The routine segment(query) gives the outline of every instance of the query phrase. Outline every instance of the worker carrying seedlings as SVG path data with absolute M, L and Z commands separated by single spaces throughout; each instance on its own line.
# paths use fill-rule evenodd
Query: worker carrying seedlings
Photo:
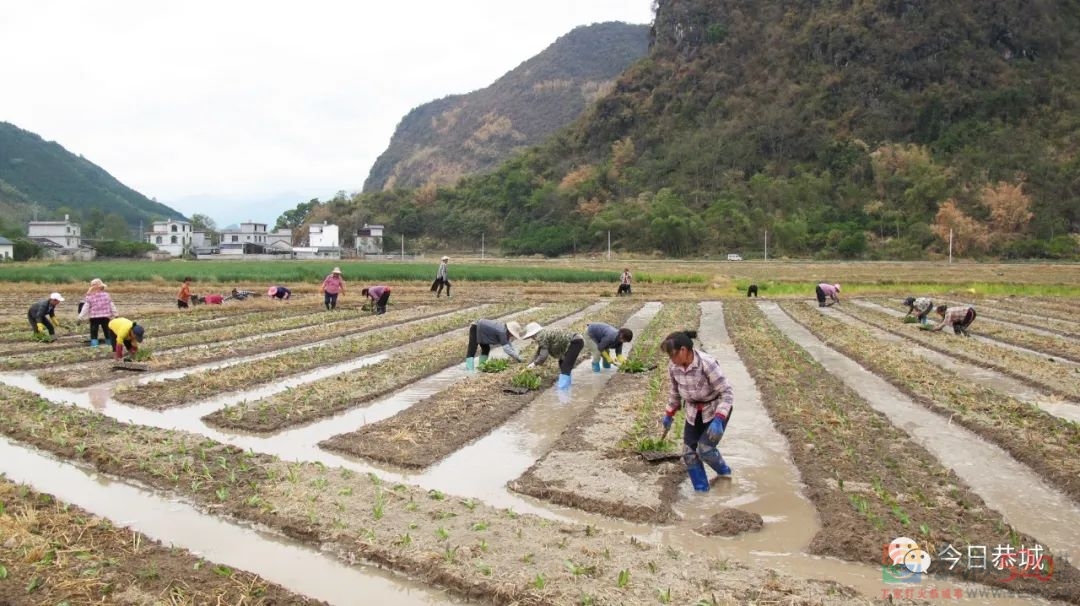
M 840 303 L 839 296 L 840 288 L 840 284 L 819 283 L 816 288 L 816 295 L 819 307 L 823 307 L 830 306 L 835 303 Z M 832 300 L 830 302 L 826 303 L 827 298 Z
M 584 340 L 581 334 L 567 329 L 551 328 L 541 328 L 534 334 L 533 338 L 538 347 L 536 355 L 527 367 L 531 369 L 543 364 L 551 356 L 557 356 L 559 360 L 559 368 L 560 372 L 557 383 L 558 389 L 568 389 L 571 384 L 571 373 L 584 346 Z
M 52 292 L 48 299 L 40 300 L 31 305 L 28 311 L 28 320 L 31 326 L 33 333 L 37 335 L 45 335 L 46 331 L 48 336 L 45 338 L 50 342 L 55 341 L 55 328 L 50 318 L 55 319 L 55 307 L 65 299 L 57 292 Z
M 440 265 L 437 270 L 437 274 L 432 286 L 431 291 L 436 292 L 437 298 L 441 297 L 441 293 L 445 286 L 447 297 L 450 298 L 450 292 L 451 284 L 448 278 L 448 268 L 449 256 L 442 256 Z
M 466 370 L 475 370 L 476 366 L 488 360 L 491 345 L 500 345 L 509 357 L 519 362 L 524 361 L 512 342 L 516 340 L 529 339 L 542 329 L 541 325 L 534 322 L 529 324 L 523 329 L 518 322 L 512 321 L 505 323 L 485 319 L 481 319 L 471 324 L 469 330 L 469 339 L 465 366 Z M 475 358 L 478 346 L 481 354 L 478 361 Z
M 320 291 L 324 296 L 324 303 L 326 310 L 335 310 L 336 308 L 338 297 L 345 292 L 345 284 L 342 278 L 342 273 L 340 267 L 334 267 L 331 273 L 325 278 L 320 287 Z
M 380 315 L 386 313 L 386 309 L 390 297 L 391 291 L 390 287 L 383 285 L 378 285 L 362 289 L 361 294 L 372 300 L 370 306 L 372 314 Z
M 915 317 L 920 324 L 928 324 L 927 318 L 929 314 L 934 308 L 932 300 L 926 297 L 912 297 L 908 296 L 902 303 L 908 308 L 905 318 L 910 317 Z
M 955 334 L 969 337 L 968 328 L 976 318 L 976 313 L 974 307 L 970 306 L 964 306 L 948 307 L 945 305 L 940 305 L 935 309 L 942 319 L 932 330 L 939 331 L 947 325 L 951 325 Z
M 91 282 L 78 315 L 79 322 L 89 320 L 90 336 L 90 346 L 96 348 L 99 344 L 98 335 L 100 329 L 103 341 L 112 342 L 112 336 L 108 326 L 110 320 L 118 316 L 118 311 L 110 295 L 106 290 L 107 286 L 101 279 L 95 278 Z
M 622 344 L 631 342 L 633 338 L 633 331 L 628 328 L 617 328 L 604 323 L 589 323 L 586 329 L 591 355 L 592 368 L 594 372 L 600 372 L 602 362 L 604 368 L 609 368 L 613 365 L 619 365 L 627 360 L 622 354 Z M 615 355 L 610 355 L 613 348 Z
M 129 357 L 138 351 L 138 344 L 143 341 L 145 332 L 144 327 L 129 319 L 122 317 L 113 318 L 109 323 L 109 328 L 114 336 L 113 348 L 115 360 L 119 360 L 130 361 Z M 126 359 L 124 353 L 125 347 L 129 355 Z
M 721 477 L 729 477 L 732 469 L 727 465 L 717 447 L 728 425 L 733 406 L 733 392 L 716 359 L 704 352 L 695 350 L 693 340 L 697 335 L 696 330 L 670 333 L 661 343 L 660 347 L 670 358 L 668 369 L 671 386 L 667 407 L 661 421 L 665 429 L 670 428 L 677 411 L 683 407 L 685 419 L 683 431 L 683 460 L 695 490 L 704 492 L 710 489 L 703 463 L 707 464 Z
M 291 290 L 284 286 L 278 285 L 269 288 L 267 292 L 267 297 L 282 300 L 287 300 L 291 298 Z

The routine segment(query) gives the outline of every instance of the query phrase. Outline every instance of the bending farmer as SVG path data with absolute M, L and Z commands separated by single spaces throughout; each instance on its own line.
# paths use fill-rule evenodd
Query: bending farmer
M 920 324 L 926 324 L 928 315 L 933 309 L 933 303 L 931 299 L 924 297 L 914 298 L 916 297 L 907 297 L 902 304 L 909 309 L 904 317 L 915 316 Z
M 39 334 L 43 334 L 47 331 L 49 341 L 55 341 L 55 328 L 50 318 L 55 319 L 55 306 L 64 301 L 64 299 L 57 291 L 50 294 L 49 298 L 35 302 L 28 310 L 28 320 L 34 333 Z
M 287 300 L 291 298 L 291 290 L 283 286 L 279 285 L 270 287 L 267 292 L 267 296 L 270 298 L 275 298 L 279 300 Z
M 114 350 L 114 358 L 117 360 L 123 359 L 125 347 L 130 355 L 138 351 L 138 343 L 142 343 L 144 336 L 144 328 L 133 321 L 123 317 L 119 317 L 109 321 L 109 328 L 114 335 L 115 340 L 113 344 Z
M 940 305 L 935 309 L 942 319 L 932 330 L 939 331 L 947 325 L 951 325 L 955 334 L 959 335 L 970 336 L 968 332 L 968 328 L 975 319 L 976 315 L 975 309 L 970 306 L 947 307 L 946 305 Z
M 517 349 L 512 345 L 512 341 L 527 339 L 536 334 L 542 327 L 536 323 L 530 323 L 524 331 L 519 323 L 513 321 L 505 323 L 491 320 L 481 319 L 470 325 L 466 364 L 466 370 L 474 370 L 477 363 L 475 359 L 478 346 L 481 354 L 478 363 L 482 364 L 487 360 L 492 345 L 500 345 L 509 357 L 519 362 L 523 361 Z
M 557 385 L 561 389 L 569 388 L 571 384 L 571 373 L 584 346 L 584 339 L 580 334 L 567 329 L 549 328 L 544 328 L 535 333 L 534 340 L 538 346 L 537 354 L 527 368 L 533 368 L 544 363 L 550 355 L 559 357 L 560 372 Z
M 725 462 L 717 447 L 727 427 L 733 406 L 733 391 L 715 358 L 703 352 L 695 351 L 693 341 L 696 331 L 670 333 L 661 343 L 660 347 L 670 358 L 668 370 L 671 384 L 668 404 L 661 424 L 669 429 L 679 408 L 684 408 L 685 424 L 683 430 L 683 460 L 696 491 L 709 491 L 709 484 L 703 463 L 707 464 L 721 477 L 730 477 L 731 469 Z
M 816 288 L 816 295 L 819 307 L 825 307 L 840 302 L 838 295 L 840 291 L 840 284 L 819 283 Z M 826 303 L 826 297 L 830 298 L 832 302 Z
M 613 365 L 622 364 L 626 359 L 622 355 L 622 344 L 631 342 L 633 338 L 633 331 L 627 328 L 618 329 L 605 323 L 591 323 L 587 325 L 586 333 L 591 354 L 593 372 L 600 372 L 602 358 L 604 368 L 609 368 Z M 611 348 L 616 352 L 614 358 L 610 352 Z
M 375 314 L 382 314 L 386 313 L 386 308 L 390 297 L 391 291 L 390 287 L 383 285 L 379 285 L 362 289 L 361 294 L 371 299 L 371 311 Z

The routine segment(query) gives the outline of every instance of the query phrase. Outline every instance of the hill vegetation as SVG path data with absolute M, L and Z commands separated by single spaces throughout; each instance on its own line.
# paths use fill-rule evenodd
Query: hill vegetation
M 608 230 L 616 248 L 674 255 L 760 251 L 767 231 L 771 255 L 914 258 L 946 249 L 950 233 L 959 254 L 1052 257 L 1076 256 L 1080 216 L 1080 139 L 1080 4 L 1063 0 L 873 0 L 869 1 L 659 0 L 650 55 L 630 68 L 582 119 L 488 175 L 467 177 L 451 188 L 394 191 L 340 198 L 326 206 L 334 216 L 387 223 L 389 232 L 449 243 L 501 238 L 504 252 L 556 254 L 605 245 Z
M 83 157 L 72 154 L 56 142 L 47 142 L 37 135 L 5 122 L 0 122 L 0 211 L 8 227 L 17 226 L 31 219 L 37 205 L 39 220 L 62 219 L 65 213 L 82 224 L 84 237 L 115 237 L 117 234 L 99 233 L 120 222 L 130 227 L 137 227 L 141 221 L 148 227 L 151 221 L 170 218 L 183 219 L 182 214 L 165 205 L 152 200 L 122 184 L 103 169 Z M 119 229 L 121 237 L 129 230 Z
M 398 187 L 418 187 L 452 184 L 465 175 L 488 172 L 522 149 L 540 142 L 581 115 L 590 102 L 610 90 L 616 77 L 648 52 L 649 26 L 610 22 L 576 28 L 484 89 L 465 94 L 448 96 L 413 109 L 399 124 L 386 151 L 377 159 L 364 185 L 364 191 L 369 192 Z

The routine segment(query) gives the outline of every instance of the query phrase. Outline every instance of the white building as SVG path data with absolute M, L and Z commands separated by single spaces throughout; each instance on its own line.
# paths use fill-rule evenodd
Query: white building
M 219 244 L 220 254 L 227 255 L 259 254 L 266 253 L 290 253 L 292 246 L 292 233 L 290 229 L 271 231 L 267 230 L 267 224 L 249 221 L 240 224 L 239 229 L 227 229 L 221 231 L 221 239 Z
M 9 261 L 13 260 L 14 258 L 13 242 L 4 237 L 0 236 L 0 260 Z
M 44 239 L 52 242 L 64 249 L 71 250 L 79 249 L 81 242 L 81 229 L 78 224 L 70 222 L 69 215 L 65 215 L 64 221 L 32 221 L 28 223 L 28 237 L 32 239 Z
M 369 225 L 365 223 L 363 228 L 357 230 L 355 244 L 357 253 L 362 255 L 371 254 L 382 254 L 383 250 L 383 225 Z
M 166 252 L 175 257 L 183 256 L 185 250 L 193 250 L 206 244 L 205 232 L 193 231 L 190 221 L 170 220 L 164 221 L 157 221 L 152 224 L 152 229 L 144 234 L 146 242 L 156 245 L 159 250 Z
M 309 246 L 321 249 L 340 249 L 339 227 L 325 222 L 322 224 L 313 224 L 309 226 Z

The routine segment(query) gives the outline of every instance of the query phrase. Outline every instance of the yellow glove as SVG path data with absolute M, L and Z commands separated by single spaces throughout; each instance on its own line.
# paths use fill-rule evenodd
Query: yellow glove
M 44 324 L 40 322 L 36 324 L 36 328 L 38 332 L 44 333 L 46 332 L 46 328 Z
M 621 365 L 627 361 L 626 357 L 622 355 L 617 355 L 615 359 L 616 363 Z
M 601 355 L 604 360 L 605 361 L 609 364 L 613 364 L 615 363 L 609 351 L 605 350 L 605 351 L 601 352 Z

